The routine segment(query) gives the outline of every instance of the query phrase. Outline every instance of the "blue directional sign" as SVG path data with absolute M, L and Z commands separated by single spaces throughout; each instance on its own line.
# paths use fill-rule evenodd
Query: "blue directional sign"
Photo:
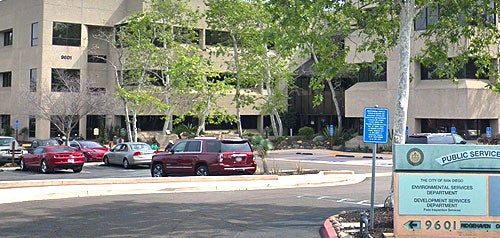
M 452 134 L 456 134 L 456 127 L 451 127 L 451 132 Z
M 486 127 L 486 136 L 487 138 L 491 138 L 492 136 L 492 134 L 491 127 Z
M 334 125 L 330 125 L 329 130 L 330 137 L 331 136 L 335 135 L 334 134 Z
M 387 108 L 364 108 L 364 117 L 363 138 L 363 142 L 366 143 L 385 144 L 388 140 L 388 126 L 389 112 Z
M 15 120 L 15 122 L 14 129 L 17 130 L 19 129 L 19 120 Z

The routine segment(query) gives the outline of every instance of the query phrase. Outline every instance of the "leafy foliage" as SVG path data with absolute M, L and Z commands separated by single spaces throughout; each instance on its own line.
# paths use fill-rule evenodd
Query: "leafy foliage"
M 298 131 L 298 135 L 306 140 L 311 140 L 314 136 L 315 133 L 313 128 L 307 126 L 300 128 Z

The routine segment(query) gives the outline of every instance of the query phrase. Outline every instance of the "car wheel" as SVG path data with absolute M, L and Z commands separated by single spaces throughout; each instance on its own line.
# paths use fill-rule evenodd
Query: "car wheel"
M 46 173 L 44 174 L 51 173 L 53 171 L 49 166 L 46 160 L 43 160 L 41 163 L 41 169 L 42 173 Z
M 168 175 L 165 172 L 164 168 L 163 170 L 163 165 L 161 163 L 157 163 L 152 167 L 151 172 L 152 177 L 165 177 Z
M 80 167 L 73 168 L 73 172 L 76 173 L 80 173 L 82 171 L 83 167 L 84 166 L 78 166 Z
M 110 164 L 109 159 L 106 155 L 103 159 L 104 164 L 107 166 L 111 165 Z
M 196 168 L 196 175 L 199 176 L 208 176 L 209 174 L 208 167 L 205 165 L 201 165 Z
M 24 159 L 22 158 L 20 158 L 19 164 L 21 171 L 26 171 L 27 169 L 25 165 Z
M 124 159 L 123 162 L 123 168 L 125 169 L 129 169 L 130 167 L 129 161 L 126 159 Z

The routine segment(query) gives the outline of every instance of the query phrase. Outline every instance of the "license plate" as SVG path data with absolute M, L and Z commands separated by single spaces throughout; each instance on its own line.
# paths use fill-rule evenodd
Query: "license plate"
M 68 163 L 74 163 L 74 159 L 68 159 Z

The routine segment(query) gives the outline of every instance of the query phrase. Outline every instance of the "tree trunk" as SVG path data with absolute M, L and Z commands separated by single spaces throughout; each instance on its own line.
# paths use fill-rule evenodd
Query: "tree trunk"
M 340 109 L 338 101 L 336 97 L 335 91 L 330 79 L 328 79 L 328 83 L 331 91 L 332 96 L 332 100 L 334 104 L 337 116 L 338 123 L 338 127 L 341 128 L 342 128 L 342 124 L 341 115 Z M 313 46 L 311 46 L 313 45 L 309 43 L 307 44 L 312 55 L 315 64 L 319 63 L 319 61 L 316 54 Z
M 236 74 L 236 78 L 235 99 L 236 112 L 237 120 L 238 134 L 241 138 L 243 133 L 241 122 L 241 114 L 240 107 L 241 109 L 240 96 L 240 84 L 239 65 L 239 61 L 238 46 L 236 38 L 233 34 L 232 36 L 233 44 L 234 58 Z
M 269 168 L 267 162 L 267 158 L 264 158 L 266 157 L 261 155 L 263 166 L 263 172 L 264 174 L 268 174 L 270 173 Z
M 335 90 L 331 80 L 328 80 L 328 84 L 332 95 L 332 100 L 334 103 L 335 109 L 337 114 L 338 124 L 338 128 L 342 129 L 343 127 L 342 122 L 342 118 L 340 109 L 338 101 L 336 97 Z
M 397 99 L 395 107 L 394 122 L 393 147 L 393 151 L 394 153 L 394 145 L 399 144 L 405 144 L 405 136 L 407 121 L 407 114 L 409 99 L 410 65 L 411 54 L 411 32 L 413 24 L 413 19 L 415 15 L 415 0 L 401 1 L 400 25 L 399 32 L 399 67 L 398 80 Z M 390 193 L 384 204 L 387 207 L 393 207 L 394 203 L 394 175 L 393 173 L 391 185 Z M 395 154 L 393 153 L 393 167 L 395 160 Z
M 268 54 L 268 49 L 267 44 L 264 44 L 265 53 L 264 58 L 266 67 L 266 80 L 267 100 L 268 104 L 273 105 L 274 100 L 273 102 L 274 95 L 271 86 L 272 74 L 271 76 L 270 64 Z M 275 107 L 273 107 L 270 113 L 271 124 L 274 136 L 282 136 L 283 134 L 282 122 L 278 112 Z

